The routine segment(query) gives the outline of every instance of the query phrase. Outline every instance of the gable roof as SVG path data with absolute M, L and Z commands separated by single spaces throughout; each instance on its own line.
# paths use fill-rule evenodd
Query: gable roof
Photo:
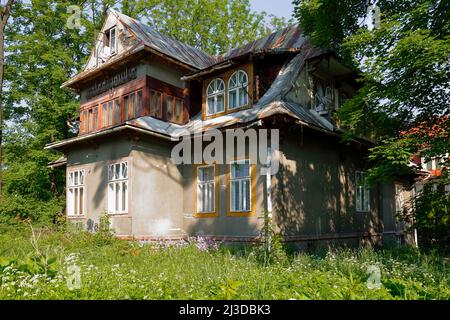
M 186 64 L 197 69 L 202 69 L 216 62 L 216 58 L 194 47 L 188 45 L 174 38 L 164 35 L 148 25 L 121 13 L 111 9 L 111 12 L 117 17 L 118 21 L 126 27 L 146 46 Z
M 219 57 L 220 61 L 228 60 L 245 55 L 249 53 L 255 53 L 275 51 L 280 52 L 288 51 L 293 52 L 299 51 L 302 47 L 307 37 L 303 35 L 303 31 L 299 25 L 295 24 L 264 37 L 237 48 L 232 49 Z
M 92 68 L 86 68 L 81 72 L 64 83 L 62 87 L 71 87 L 81 80 L 91 76 L 97 72 L 123 60 L 132 55 L 144 50 L 148 50 L 178 62 L 190 69 L 193 75 L 210 70 L 215 66 L 237 58 L 251 54 L 264 53 L 300 52 L 300 50 L 306 46 L 310 47 L 309 42 L 309 38 L 303 35 L 303 29 L 298 25 L 293 25 L 247 44 L 238 48 L 234 48 L 223 54 L 218 56 L 212 56 L 199 49 L 184 43 L 172 37 L 165 35 L 148 25 L 115 10 L 110 9 L 110 14 L 132 35 L 134 42 L 117 55 L 113 56 L 107 61 L 99 66 Z
M 243 110 L 206 120 L 202 120 L 201 112 L 190 120 L 187 124 L 181 125 L 170 123 L 148 116 L 130 120 L 116 127 L 106 129 L 83 136 L 80 136 L 50 144 L 46 146 L 47 150 L 51 148 L 58 149 L 68 145 L 108 134 L 111 132 L 126 129 L 136 130 L 170 140 L 175 141 L 181 139 L 183 135 L 204 132 L 210 129 L 220 129 L 236 125 L 249 125 L 270 117 L 276 115 L 285 115 L 291 117 L 299 124 L 304 125 L 318 131 L 333 135 L 338 134 L 335 126 L 329 121 L 316 112 L 289 99 L 288 94 L 292 89 L 295 81 L 302 69 L 306 67 L 306 61 L 316 55 L 316 49 L 306 49 L 299 53 L 283 67 L 269 89 L 254 106 L 250 109 Z

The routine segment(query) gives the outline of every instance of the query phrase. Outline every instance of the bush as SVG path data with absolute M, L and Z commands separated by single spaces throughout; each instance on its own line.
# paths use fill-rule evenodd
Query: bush
M 44 224 L 52 222 L 57 215 L 62 212 L 65 205 L 65 198 L 52 198 L 47 201 L 41 201 L 31 197 L 21 195 L 5 193 L 0 202 L 0 216 L 24 219 L 30 219 L 36 222 L 44 223 Z
M 435 182 L 431 182 L 425 185 L 423 191 L 417 195 L 414 201 L 414 206 L 415 208 L 413 217 L 404 214 L 400 217 L 405 220 L 413 221 L 412 228 L 416 228 L 418 232 L 418 242 L 421 247 L 432 248 L 430 247 L 450 248 L 450 194 L 446 194 L 445 185 L 449 183 L 446 178 L 441 181 Z

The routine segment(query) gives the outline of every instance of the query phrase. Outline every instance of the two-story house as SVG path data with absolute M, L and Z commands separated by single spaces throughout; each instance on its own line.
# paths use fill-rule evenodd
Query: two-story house
M 57 164 L 65 166 L 67 174 L 67 216 L 69 220 L 91 226 L 106 212 L 117 235 L 124 238 L 149 239 L 179 239 L 188 236 L 202 236 L 233 241 L 252 241 L 258 236 L 264 212 L 271 212 L 274 225 L 287 241 L 306 243 L 310 241 L 358 241 L 362 239 L 376 240 L 395 231 L 395 184 L 390 182 L 369 189 L 364 183 L 367 151 L 371 144 L 362 138 L 343 145 L 340 140 L 342 132 L 333 121 L 333 114 L 357 89 L 356 74 L 331 53 L 314 48 L 299 26 L 295 25 L 218 56 L 212 56 L 160 33 L 148 26 L 111 9 L 85 69 L 62 85 L 80 94 L 79 136 L 50 144 L 47 148 L 62 151 L 66 157 Z M 199 135 L 211 129 L 224 130 L 233 128 L 279 129 L 279 149 L 273 152 L 280 169 L 273 175 L 261 174 L 260 164 L 253 161 L 245 153 L 213 163 L 174 163 L 171 158 L 172 149 L 181 139 L 181 132 Z

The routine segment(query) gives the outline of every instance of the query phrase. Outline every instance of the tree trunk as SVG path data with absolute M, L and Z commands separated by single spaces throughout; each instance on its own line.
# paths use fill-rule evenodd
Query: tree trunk
M 0 201 L 2 197 L 3 185 L 3 150 L 2 146 L 3 140 L 3 120 L 4 112 L 3 97 L 4 63 L 4 44 L 5 38 L 4 34 L 6 25 L 11 14 L 11 11 L 14 0 L 8 0 L 8 1 L 5 7 L 0 7 L 0 69 Z

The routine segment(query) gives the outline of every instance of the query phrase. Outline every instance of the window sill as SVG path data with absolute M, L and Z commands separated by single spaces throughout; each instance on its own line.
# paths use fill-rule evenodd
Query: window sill
M 370 210 L 366 211 L 358 211 L 357 209 L 356 213 L 358 214 L 362 214 L 371 213 L 371 211 Z
M 246 211 L 244 212 L 229 212 L 228 211 L 227 216 L 232 217 L 249 217 L 257 215 L 252 211 Z
M 219 214 L 217 213 L 194 213 L 194 217 L 197 218 L 214 218 L 219 217 Z
M 108 216 L 127 216 L 129 215 L 128 212 L 123 212 L 125 213 L 108 213 Z
M 80 219 L 84 219 L 87 217 L 84 215 L 67 215 L 67 218 L 73 220 Z
M 215 118 L 226 115 L 238 112 L 252 108 L 252 105 L 248 104 L 250 105 L 247 105 L 239 107 L 232 109 L 228 109 L 228 107 L 225 111 L 218 113 L 213 114 L 211 115 L 207 115 L 206 112 L 203 116 L 203 121 Z

